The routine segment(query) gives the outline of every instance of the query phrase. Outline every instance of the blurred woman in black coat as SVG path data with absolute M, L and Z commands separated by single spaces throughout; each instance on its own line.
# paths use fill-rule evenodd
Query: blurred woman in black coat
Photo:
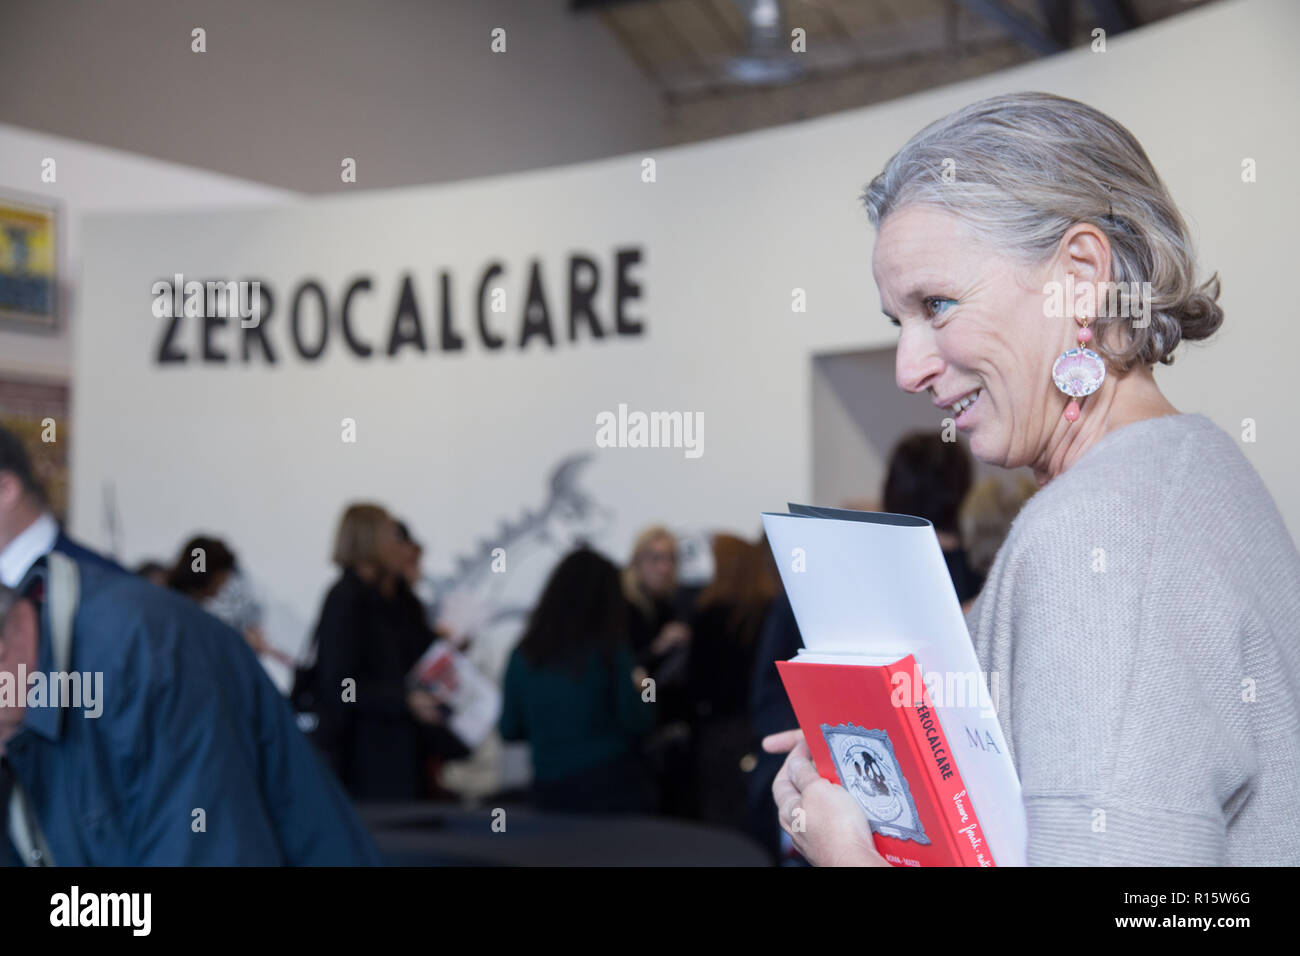
M 751 542 L 726 533 L 713 535 L 714 579 L 699 595 L 691 623 L 692 633 L 687 685 L 690 699 L 697 811 L 699 820 L 724 826 L 743 828 L 746 809 L 746 774 L 755 764 L 749 695 L 759 632 L 770 604 L 779 591 L 776 572 L 765 541 Z
M 447 711 L 431 693 L 408 687 L 408 674 L 435 637 L 420 613 L 415 613 L 402 573 L 408 556 L 395 521 L 380 506 L 356 503 L 346 509 L 337 531 L 333 559 L 343 572 L 326 597 L 316 630 L 316 687 L 320 721 L 317 736 L 349 793 L 358 801 L 419 799 L 427 795 L 426 760 L 435 753 L 462 755 L 467 752 L 443 726 Z

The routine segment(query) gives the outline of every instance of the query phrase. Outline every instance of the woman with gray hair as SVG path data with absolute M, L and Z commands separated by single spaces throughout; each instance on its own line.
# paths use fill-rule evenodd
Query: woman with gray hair
M 900 330 L 895 373 L 900 389 L 929 395 L 986 464 L 1032 468 L 1040 488 L 1017 516 L 967 621 L 982 669 L 997 676 L 999 719 L 1023 786 L 1030 865 L 1300 864 L 1300 830 L 1293 821 L 1300 774 L 1300 556 L 1270 495 L 1232 438 L 1201 414 L 1182 414 L 1161 394 L 1152 371 L 1171 362 L 1179 342 L 1208 338 L 1223 321 L 1217 278 L 1198 284 L 1187 227 L 1139 142 L 1115 120 L 1082 103 L 1047 94 L 1025 93 L 984 99 L 916 133 L 871 182 L 862 197 L 877 234 L 872 266 L 885 313 Z M 818 776 L 799 730 L 767 737 L 765 749 L 790 754 L 773 787 L 782 825 L 802 853 L 815 864 L 888 865 L 875 850 L 867 821 L 851 794 Z

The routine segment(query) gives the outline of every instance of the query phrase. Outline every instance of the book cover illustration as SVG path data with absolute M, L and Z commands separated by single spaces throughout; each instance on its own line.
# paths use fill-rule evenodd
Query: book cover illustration
M 926 834 L 907 780 L 900 767 L 892 744 L 886 731 L 845 724 L 834 726 L 823 724 L 821 730 L 835 765 L 842 786 L 854 796 L 867 815 L 873 833 L 927 845 L 931 842 Z

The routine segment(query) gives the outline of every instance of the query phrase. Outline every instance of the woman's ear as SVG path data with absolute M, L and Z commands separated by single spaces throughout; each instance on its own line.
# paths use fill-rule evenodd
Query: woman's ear
M 14 509 L 23 496 L 23 489 L 22 484 L 16 474 L 11 471 L 0 471 L 0 510 L 7 512 Z
M 1100 228 L 1090 223 L 1076 223 L 1067 230 L 1060 243 L 1059 263 L 1064 274 L 1073 274 L 1076 287 L 1085 283 L 1102 284 L 1111 280 L 1111 251 L 1109 239 Z

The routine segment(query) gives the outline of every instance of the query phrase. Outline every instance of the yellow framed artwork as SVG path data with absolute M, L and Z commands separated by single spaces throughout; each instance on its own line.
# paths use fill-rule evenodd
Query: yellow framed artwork
M 59 237 L 58 208 L 54 203 L 0 194 L 0 324 L 52 332 L 58 325 L 58 247 Z
M 15 434 L 25 446 L 31 460 L 35 478 L 43 488 L 50 510 L 61 523 L 66 519 L 69 499 L 70 389 L 66 382 L 29 380 L 0 373 L 0 424 Z

